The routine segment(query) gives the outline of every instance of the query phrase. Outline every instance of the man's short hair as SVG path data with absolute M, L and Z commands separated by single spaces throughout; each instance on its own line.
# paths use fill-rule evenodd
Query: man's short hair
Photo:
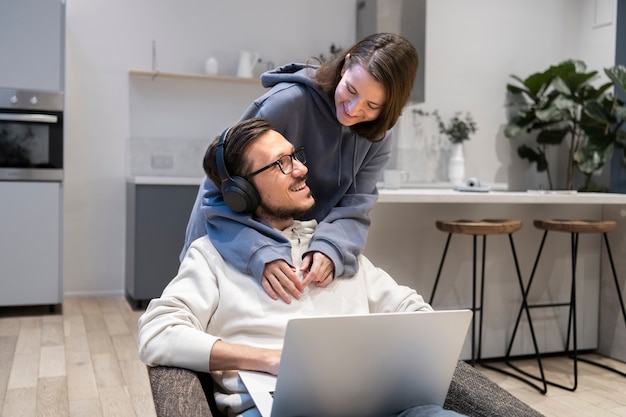
M 267 120 L 260 118 L 254 118 L 241 121 L 231 127 L 228 130 L 224 139 L 223 150 L 224 165 L 229 175 L 245 177 L 250 171 L 252 165 L 252 161 L 244 159 L 244 155 L 246 150 L 253 141 L 268 131 L 272 130 L 272 126 Z M 217 151 L 219 140 L 221 135 L 218 135 L 208 147 L 203 160 L 203 167 L 206 174 L 215 184 L 219 189 L 223 180 L 218 172 L 217 157 Z

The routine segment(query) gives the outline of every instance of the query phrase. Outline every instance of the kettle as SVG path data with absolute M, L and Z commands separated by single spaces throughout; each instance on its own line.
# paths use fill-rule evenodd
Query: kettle
M 260 57 L 259 53 L 242 50 L 240 54 L 237 72 L 237 77 L 249 78 L 253 78 L 253 70 Z

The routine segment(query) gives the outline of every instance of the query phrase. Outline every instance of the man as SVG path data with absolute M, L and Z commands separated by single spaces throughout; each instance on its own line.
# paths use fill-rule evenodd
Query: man
M 174 366 L 211 373 L 217 384 L 216 404 L 227 415 L 254 415 L 254 405 L 234 370 L 245 369 L 277 374 L 286 325 L 289 319 L 298 317 L 343 314 L 357 314 L 402 311 L 432 311 L 431 307 L 413 289 L 398 285 L 386 272 L 374 267 L 364 256 L 360 257 L 358 274 L 321 285 L 310 285 L 304 288 L 300 298 L 289 304 L 276 302 L 267 296 L 264 289 L 221 257 L 206 235 L 193 243 L 182 260 L 178 274 L 167 287 L 160 298 L 152 300 L 139 321 L 139 352 L 141 360 L 150 365 Z M 306 169 L 303 149 L 297 149 L 263 119 L 250 119 L 238 123 L 210 145 L 204 158 L 204 168 L 207 174 L 226 193 L 234 192 L 227 187 L 231 182 L 245 190 L 245 198 L 253 201 L 254 216 L 265 227 L 279 230 L 291 247 L 294 260 L 300 260 L 316 227 L 316 221 L 293 221 L 295 217 L 313 208 L 314 200 L 306 183 Z M 402 416 L 440 415 L 431 413 L 433 406 L 408 409 Z M 459 415 L 434 406 L 441 415 Z M 250 250 L 243 241 L 241 250 Z

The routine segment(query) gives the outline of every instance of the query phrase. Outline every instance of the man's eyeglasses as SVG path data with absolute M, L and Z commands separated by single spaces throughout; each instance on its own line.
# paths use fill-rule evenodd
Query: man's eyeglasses
M 258 174 L 271 168 L 276 165 L 280 168 L 281 172 L 285 175 L 290 175 L 293 171 L 293 161 L 294 159 L 304 164 L 306 163 L 306 158 L 304 150 L 304 147 L 299 147 L 292 153 L 288 155 L 283 155 L 276 161 L 253 172 L 246 177 L 248 179 Z

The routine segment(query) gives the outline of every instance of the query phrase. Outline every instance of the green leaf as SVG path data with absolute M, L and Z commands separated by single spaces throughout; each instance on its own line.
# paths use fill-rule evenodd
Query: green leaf
M 626 67 L 622 65 L 618 65 L 613 67 L 605 69 L 604 72 L 614 84 L 620 88 L 626 94 Z
M 504 129 L 504 134 L 507 138 L 511 139 L 515 138 L 524 132 L 526 130 L 515 124 L 508 124 Z
M 557 77 L 553 80 L 552 85 L 555 89 L 557 91 L 560 93 L 568 96 L 572 94 L 571 90 L 569 87 L 561 77 Z
M 609 82 L 604 84 L 597 90 L 600 95 L 601 95 L 604 93 L 614 85 L 612 82 Z
M 568 86 L 571 90 L 576 91 L 580 89 L 588 83 L 589 81 L 597 76 L 597 71 L 593 71 L 588 73 L 576 73 L 568 74 L 563 80 Z
M 562 111 L 559 107 L 555 106 L 550 106 L 544 109 L 538 110 L 535 113 L 536 118 L 544 122 L 553 121 L 558 119 L 559 121 L 562 117 Z
M 538 149 L 536 150 L 525 145 L 521 145 L 518 149 L 518 155 L 523 159 L 527 159 L 531 163 L 535 162 L 537 165 L 536 169 L 539 172 L 545 171 L 547 168 L 547 160 L 544 153 Z
M 605 109 L 599 102 L 595 101 L 590 101 L 585 103 L 584 110 L 589 117 L 598 122 L 603 124 L 607 124 L 611 123 L 607 116 Z
M 512 78 L 516 80 L 521 84 L 524 84 L 524 80 L 517 76 L 512 74 L 511 76 L 510 74 L 511 78 Z
M 596 149 L 593 147 L 585 147 L 574 153 L 574 160 L 576 163 L 576 167 L 583 173 L 588 174 L 592 174 L 605 165 L 611 158 L 614 150 L 612 145 L 611 145 L 604 149 Z
M 537 137 L 537 143 L 541 144 L 552 145 L 556 145 L 561 144 L 563 140 L 570 131 L 569 127 L 564 129 L 545 129 L 540 131 Z
M 551 83 L 553 76 L 549 73 L 546 72 L 542 73 L 536 73 L 531 75 L 522 82 L 527 87 L 528 91 L 531 96 L 535 97 L 547 88 L 547 86 Z
M 507 91 L 515 95 L 521 95 L 525 94 L 528 95 L 528 91 L 527 90 L 517 86 L 511 84 L 507 84 Z
M 573 111 L 576 105 L 576 103 L 572 100 L 568 98 L 561 96 L 557 96 L 552 102 L 552 106 L 561 111 L 563 111 L 563 110 L 568 112 Z

